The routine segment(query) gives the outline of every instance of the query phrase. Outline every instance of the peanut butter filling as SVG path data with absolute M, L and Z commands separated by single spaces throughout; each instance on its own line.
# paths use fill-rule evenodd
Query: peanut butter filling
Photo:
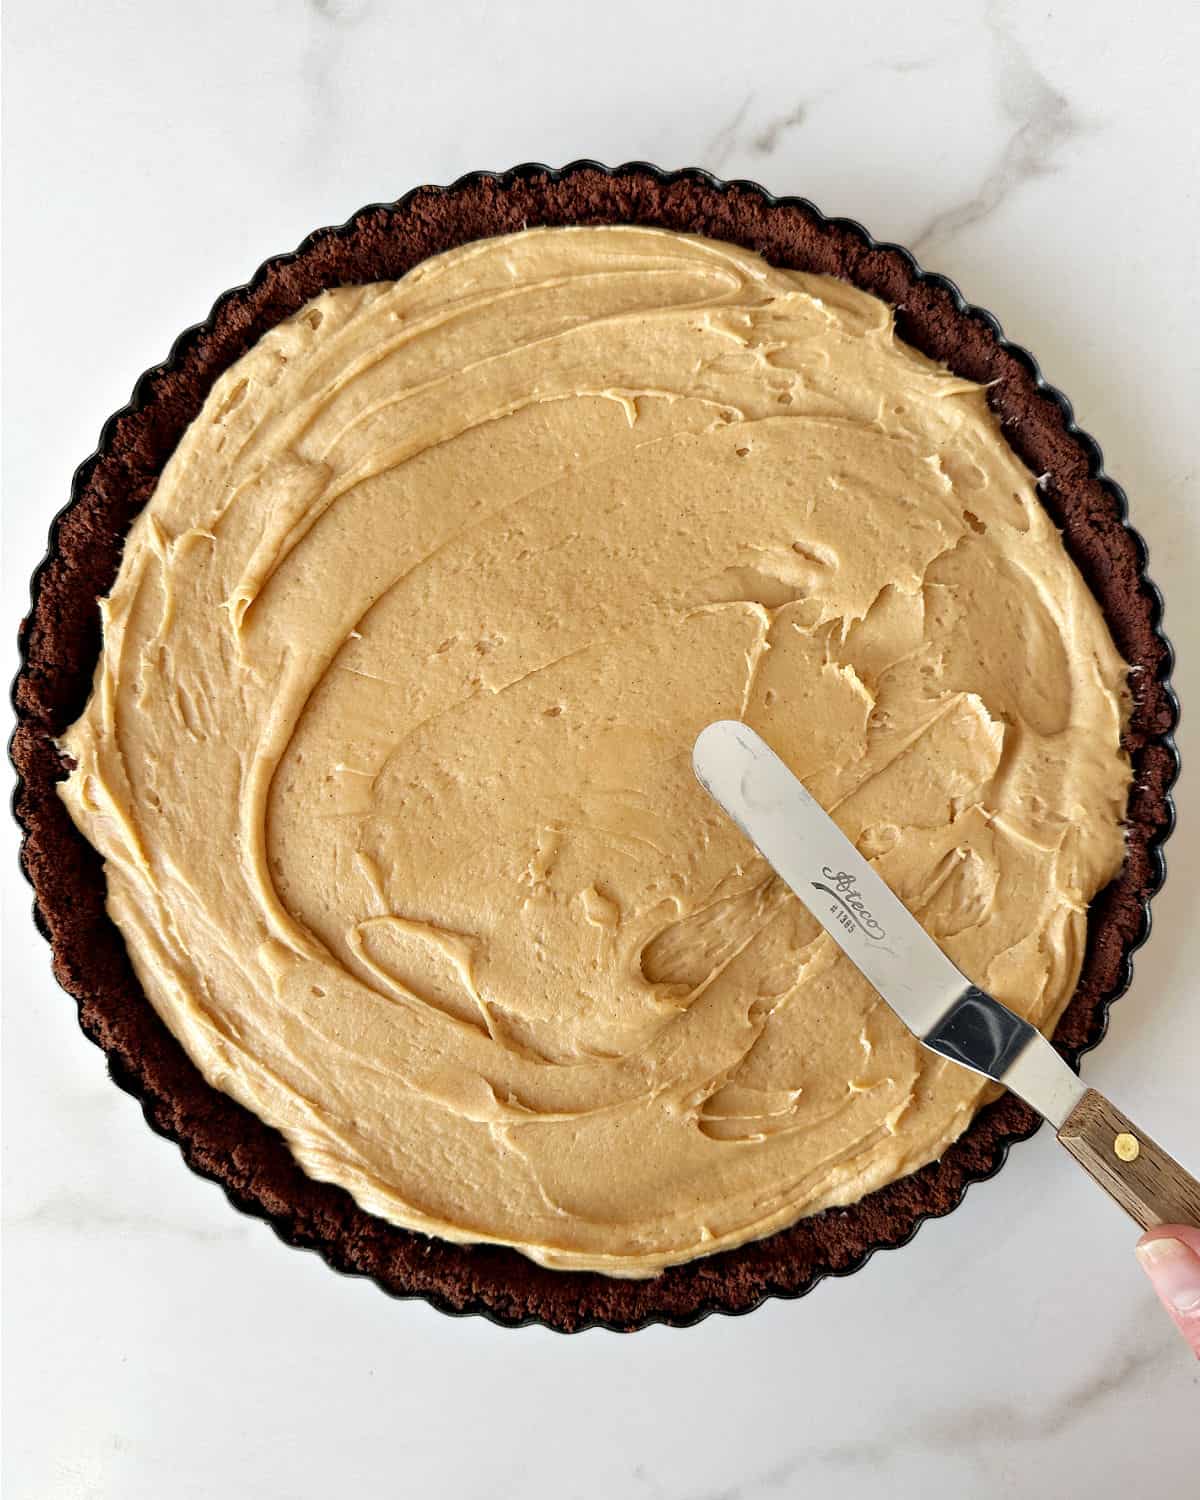
M 833 279 L 774 269 L 740 248 L 651 229 L 544 229 L 472 244 L 424 263 L 399 282 L 325 292 L 222 375 L 132 530 L 110 598 L 93 698 L 61 743 L 77 765 L 62 791 L 75 822 L 106 857 L 109 905 L 149 999 L 207 1078 L 282 1132 L 306 1173 L 342 1185 L 371 1213 L 452 1240 L 509 1243 L 545 1265 L 636 1277 L 767 1234 L 819 1209 L 846 1204 L 934 1159 L 962 1132 L 991 1086 L 922 1049 L 692 779 L 690 745 L 706 722 L 742 716 L 774 746 L 970 978 L 1048 1030 L 1070 998 L 1082 960 L 1088 901 L 1120 868 L 1129 767 L 1119 748 L 1126 674 L 1101 614 L 978 389 L 897 341 L 886 305 Z

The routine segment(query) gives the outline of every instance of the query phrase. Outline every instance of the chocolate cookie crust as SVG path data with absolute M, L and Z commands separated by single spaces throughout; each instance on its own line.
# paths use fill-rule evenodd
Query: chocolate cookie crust
M 557 173 L 532 165 L 498 177 L 474 174 L 448 189 L 421 187 L 396 204 L 365 208 L 341 228 L 317 231 L 295 254 L 267 262 L 249 285 L 222 296 L 206 323 L 183 334 L 165 364 L 141 378 L 131 405 L 106 424 L 98 453 L 76 473 L 71 503 L 55 524 L 48 557 L 34 578 L 32 611 L 22 627 L 24 664 L 13 692 L 19 718 L 11 752 L 20 777 L 14 808 L 25 833 L 22 862 L 35 890 L 37 924 L 52 945 L 55 975 L 78 1002 L 82 1029 L 106 1051 L 113 1080 L 141 1099 L 148 1123 L 178 1142 L 193 1169 L 220 1182 L 237 1207 L 268 1220 L 287 1243 L 317 1249 L 335 1269 L 369 1276 L 393 1295 L 421 1295 L 449 1313 L 484 1313 L 507 1325 L 536 1321 L 566 1332 L 595 1324 L 628 1331 L 656 1321 L 685 1325 L 712 1311 L 745 1312 L 769 1295 L 800 1296 L 823 1276 L 856 1270 L 875 1249 L 905 1242 L 924 1218 L 950 1212 L 968 1184 L 999 1169 L 1010 1143 L 1036 1129 L 1035 1114 L 1010 1095 L 983 1111 L 941 1160 L 845 1209 L 822 1213 L 770 1238 L 636 1282 L 547 1270 L 504 1248 L 458 1246 L 397 1228 L 360 1210 L 345 1191 L 305 1177 L 277 1133 L 206 1083 L 145 999 L 106 907 L 101 858 L 75 829 L 54 789 L 66 772 L 53 741 L 84 708 L 101 644 L 98 599 L 115 580 L 126 532 L 216 378 L 268 330 L 326 287 L 397 278 L 430 255 L 471 240 L 536 225 L 625 222 L 696 232 L 759 250 L 772 264 L 838 275 L 894 304 L 902 337 L 967 378 L 986 383 L 1010 444 L 1034 472 L 1049 475 L 1040 492 L 1132 667 L 1133 709 L 1125 743 L 1134 765 L 1125 866 L 1090 912 L 1088 949 L 1078 989 L 1056 1032 L 1056 1043 L 1072 1060 L 1102 1037 L 1109 1003 L 1128 983 L 1131 954 L 1149 929 L 1148 902 L 1164 878 L 1160 845 L 1170 830 L 1176 708 L 1168 682 L 1171 651 L 1159 628 L 1160 599 L 1145 574 L 1145 546 L 1124 524 L 1124 497 L 1101 473 L 1099 450 L 1073 424 L 1068 403 L 1044 385 L 1030 356 L 1006 343 L 993 318 L 965 305 L 952 284 L 920 272 L 906 251 L 873 244 L 859 225 L 827 220 L 803 200 L 774 200 L 752 184 L 722 185 L 698 171 L 667 176 L 637 164 L 611 171 L 582 162 Z

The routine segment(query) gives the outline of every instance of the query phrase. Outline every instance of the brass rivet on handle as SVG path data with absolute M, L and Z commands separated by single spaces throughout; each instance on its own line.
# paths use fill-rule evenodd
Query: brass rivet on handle
M 1115 1155 L 1124 1162 L 1132 1162 L 1138 1157 L 1140 1150 L 1139 1141 L 1131 1134 L 1123 1132 L 1116 1135 L 1113 1147 Z

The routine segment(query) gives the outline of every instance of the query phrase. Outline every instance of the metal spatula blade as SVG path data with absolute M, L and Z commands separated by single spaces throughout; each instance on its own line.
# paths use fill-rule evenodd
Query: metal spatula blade
M 1056 1127 L 1061 1141 L 1144 1228 L 1163 1222 L 1200 1222 L 1200 1184 L 1093 1090 L 1088 1090 L 1036 1028 L 968 980 L 782 761 L 756 732 L 738 721 L 720 721 L 705 728 L 694 743 L 693 766 L 699 780 L 917 1038 L 935 1053 L 991 1078 L 1015 1092 Z

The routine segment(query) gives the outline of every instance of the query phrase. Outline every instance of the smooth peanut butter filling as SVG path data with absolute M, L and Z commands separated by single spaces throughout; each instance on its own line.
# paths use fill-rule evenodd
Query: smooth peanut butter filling
M 642 228 L 543 229 L 466 246 L 424 263 L 399 282 L 329 291 L 269 334 L 218 381 L 130 533 L 118 580 L 103 608 L 104 646 L 89 707 L 61 742 L 77 766 L 62 790 L 73 818 L 107 859 L 108 904 L 151 1002 L 207 1078 L 282 1132 L 303 1168 L 392 1222 L 455 1240 L 505 1242 L 548 1266 L 642 1277 L 854 1200 L 939 1156 L 991 1094 L 977 1077 L 925 1053 L 692 778 L 689 749 L 706 722 L 741 716 L 774 746 L 970 978 L 1046 1029 L 1062 1012 L 1080 972 L 1088 900 L 1119 870 L 1129 769 L 1119 745 L 1127 673 L 1094 601 L 978 389 L 898 342 L 885 304 L 832 279 L 777 270 L 733 246 Z

